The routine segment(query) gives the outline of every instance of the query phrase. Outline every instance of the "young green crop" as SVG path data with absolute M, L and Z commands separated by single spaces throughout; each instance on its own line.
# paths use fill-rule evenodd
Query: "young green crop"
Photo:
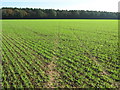
M 119 73 L 118 54 L 119 56 L 118 49 L 118 31 L 117 20 L 82 20 L 76 19 L 68 20 L 70 19 L 59 20 L 52 20 L 3 20 L 3 26 L 2 39 L 3 37 L 2 43 L 3 69 L 2 73 L 3 81 L 2 83 L 3 87 L 15 87 L 19 88 L 23 87 L 32 88 L 43 88 L 58 87 L 65 88 L 63 87 L 74 88 L 92 88 L 96 87 L 103 88 L 119 88 L 120 84 Z

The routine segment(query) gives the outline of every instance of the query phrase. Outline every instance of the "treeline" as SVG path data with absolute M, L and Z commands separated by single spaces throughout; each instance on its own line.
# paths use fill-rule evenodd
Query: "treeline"
M 88 19 L 86 18 L 91 19 L 118 19 L 118 13 L 116 12 L 112 12 L 98 11 L 78 10 L 59 10 L 49 9 L 45 9 L 29 8 L 13 8 L 3 7 L 2 10 L 2 18 L 5 19 L 52 19 L 50 18 L 55 19 L 53 18 L 58 19 L 62 19 L 60 18 L 65 19 Z

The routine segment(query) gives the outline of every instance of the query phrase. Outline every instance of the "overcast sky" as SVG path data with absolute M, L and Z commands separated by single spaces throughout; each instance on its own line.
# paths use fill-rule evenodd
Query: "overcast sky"
M 25 7 L 36 8 L 51 9 L 51 8 L 54 9 L 74 10 L 91 10 L 104 11 L 117 12 L 118 10 L 118 1 L 120 0 L 2 0 L 2 7 Z

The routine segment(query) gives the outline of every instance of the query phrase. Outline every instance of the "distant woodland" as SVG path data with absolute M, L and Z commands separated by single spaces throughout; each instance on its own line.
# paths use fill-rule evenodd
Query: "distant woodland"
M 34 8 L 13 8 L 3 7 L 2 10 L 2 18 L 5 19 L 118 19 L 118 13 L 116 12 L 110 12 L 100 11 L 96 11 L 80 10 L 62 10 L 46 9 L 42 9 L 38 8 L 40 9 Z

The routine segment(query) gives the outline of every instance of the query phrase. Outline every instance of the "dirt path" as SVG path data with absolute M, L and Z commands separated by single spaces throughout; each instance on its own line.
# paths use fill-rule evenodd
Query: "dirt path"
M 49 80 L 46 85 L 47 88 L 55 88 L 59 86 L 59 81 L 58 80 L 60 76 L 58 72 L 57 72 L 55 68 L 56 68 L 56 64 L 55 64 L 57 60 L 57 57 L 55 56 L 53 56 L 52 61 L 48 64 L 50 65 L 47 65 L 48 70 L 47 73 L 49 77 Z M 56 35 L 54 42 L 54 49 L 53 47 L 54 51 L 57 49 L 58 43 L 58 36 Z
M 48 69 L 49 69 L 47 73 L 49 77 L 49 80 L 46 85 L 47 88 L 54 88 L 58 87 L 58 83 L 57 80 L 59 76 L 59 73 L 56 71 L 55 70 L 56 65 L 55 65 L 53 61 L 48 65 Z

